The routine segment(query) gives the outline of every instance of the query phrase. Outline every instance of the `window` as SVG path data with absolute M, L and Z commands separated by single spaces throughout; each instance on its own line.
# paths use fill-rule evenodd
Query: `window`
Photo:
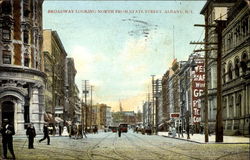
M 235 60 L 235 73 L 236 77 L 239 77 L 240 72 L 239 71 L 239 60 L 238 56 Z
M 248 21 L 248 17 L 245 17 L 242 21 L 242 27 L 243 35 L 246 35 L 248 32 L 248 24 L 249 26 Z
M 30 63 L 29 54 L 27 53 L 28 52 L 24 53 L 24 66 L 29 67 L 29 61 Z
M 24 30 L 23 33 L 23 40 L 25 44 L 28 44 L 29 42 L 29 32 L 26 30 Z
M 226 82 L 226 71 L 225 67 L 226 68 L 224 63 L 223 67 L 223 71 L 222 76 L 223 84 L 227 83 Z
M 2 3 L 2 13 L 7 14 L 11 14 L 12 10 L 12 8 L 10 0 L 4 0 Z
M 228 68 L 228 76 L 229 80 L 232 80 L 233 78 L 232 65 L 232 63 L 229 63 Z
M 30 11 L 29 4 L 29 0 L 24 0 L 23 3 L 23 16 L 25 17 L 29 17 Z
M 5 26 L 2 30 L 2 40 L 10 40 L 11 38 L 11 33 L 10 28 L 6 27 Z
M 11 52 L 9 51 L 3 51 L 3 56 L 2 54 L 3 58 L 2 56 L 3 60 L 3 64 L 11 64 Z
M 247 54 L 245 51 L 242 56 L 242 61 L 241 59 L 240 65 L 242 69 L 243 74 L 245 74 L 248 68 L 248 64 L 247 66 L 248 60 Z

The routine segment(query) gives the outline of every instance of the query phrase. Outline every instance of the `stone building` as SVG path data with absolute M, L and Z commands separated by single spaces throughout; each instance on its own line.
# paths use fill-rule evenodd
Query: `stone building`
M 208 117 L 209 129 L 210 131 L 214 131 L 215 127 L 216 117 L 216 111 L 217 105 L 216 98 L 217 94 L 216 90 L 217 86 L 217 63 L 215 59 L 217 58 L 217 50 L 211 50 L 207 51 L 208 56 L 209 54 L 208 61 L 208 67 L 207 65 L 208 74 L 207 72 L 208 78 L 207 76 L 208 82 Z M 229 9 L 233 4 L 235 0 L 227 1 L 229 0 L 209 0 L 202 9 L 200 13 L 204 15 L 206 25 L 212 25 L 216 24 L 215 20 L 226 20 L 227 16 L 227 13 Z M 218 42 L 217 41 L 217 37 L 216 32 L 214 27 L 208 27 L 206 31 L 208 36 L 207 37 L 207 42 L 214 43 Z M 216 43 L 215 45 L 208 45 L 206 46 L 208 49 L 217 48 L 217 47 Z
M 223 31 L 223 56 L 222 60 L 223 66 L 223 83 L 223 109 L 224 129 L 224 133 L 228 135 L 240 134 L 249 135 L 250 115 L 250 61 L 250 24 L 249 7 L 246 1 L 237 1 L 231 9 L 229 10 L 228 15 L 226 28 Z
M 249 100 L 250 96 L 249 91 L 249 30 L 249 7 L 246 1 L 237 0 L 225 1 L 227 0 L 215 1 L 211 1 L 211 0 L 206 3 L 201 12 L 205 17 L 205 23 L 209 25 L 212 24 L 216 24 L 216 20 L 225 20 L 226 25 L 222 33 L 222 96 L 223 122 L 224 134 L 226 135 L 245 134 L 249 134 Z M 216 97 L 217 94 L 216 89 L 217 85 L 216 76 L 216 62 L 213 58 L 217 58 L 217 50 L 208 51 L 209 58 L 208 69 L 208 94 L 209 98 L 208 105 L 209 129 L 213 131 L 215 127 L 217 106 Z M 217 36 L 214 28 L 210 28 L 207 30 L 208 36 L 208 42 L 217 42 Z M 216 48 L 216 45 L 208 45 L 207 48 Z
M 56 117 L 60 117 L 60 118 L 65 120 L 66 114 L 68 110 L 68 106 L 67 91 L 67 86 L 68 84 L 66 80 L 67 80 L 66 69 L 66 58 L 67 54 L 59 37 L 59 36 L 56 31 L 53 31 L 48 29 L 43 31 L 44 41 L 43 41 L 44 67 L 45 72 L 47 75 L 46 83 L 45 98 L 45 108 L 46 114 L 48 117 L 48 121 L 52 123 L 55 116 Z
M 44 81 L 46 76 L 43 72 L 43 67 L 42 44 L 43 40 L 42 27 L 42 8 L 43 0 L 2 0 L 0 4 L 0 126 L 4 118 L 8 118 L 13 125 L 17 134 L 25 134 L 26 123 L 33 122 L 38 133 L 42 132 L 44 117 Z
M 74 59 L 72 58 L 67 58 L 66 61 L 67 68 L 66 73 L 67 74 L 66 78 L 67 93 L 67 97 L 69 102 L 68 105 L 68 110 L 67 119 L 72 121 L 75 122 L 77 121 L 77 113 L 78 113 L 80 109 L 78 105 L 79 98 L 78 97 L 79 91 L 75 83 L 75 77 L 77 72 L 75 68 Z

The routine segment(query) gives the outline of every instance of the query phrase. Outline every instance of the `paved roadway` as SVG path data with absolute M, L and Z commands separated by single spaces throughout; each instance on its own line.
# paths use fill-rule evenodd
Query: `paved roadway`
M 46 140 L 41 143 L 36 142 L 41 138 L 40 136 L 35 139 L 34 149 L 28 149 L 26 139 L 25 137 L 14 137 L 14 147 L 17 159 L 24 160 L 51 160 L 56 159 L 60 160 L 87 159 L 93 160 L 91 159 L 118 160 L 118 159 L 125 160 L 157 160 L 161 159 L 186 160 L 186 159 L 191 160 L 195 159 L 200 160 L 206 159 L 225 160 L 231 159 L 240 160 L 249 160 L 250 155 L 249 144 L 200 144 L 154 135 L 145 135 L 134 133 L 130 131 L 127 133 L 123 133 L 121 137 L 118 137 L 117 133 L 107 132 L 108 133 L 100 132 L 97 134 L 87 134 L 88 138 L 80 139 L 71 139 L 68 137 L 56 137 L 51 136 L 51 145 L 46 145 Z M 9 152 L 8 155 L 10 157 Z

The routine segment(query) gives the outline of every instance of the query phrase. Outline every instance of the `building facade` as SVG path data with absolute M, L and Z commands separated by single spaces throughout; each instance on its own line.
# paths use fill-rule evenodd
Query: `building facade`
M 46 76 L 43 72 L 43 67 L 42 44 L 43 40 L 42 27 L 42 8 L 43 0 L 35 0 L 31 1 L 27 0 L 3 0 L 0 4 L 0 59 L 0 126 L 4 118 L 8 118 L 13 125 L 17 134 L 24 134 L 25 132 L 26 124 L 32 122 L 34 125 L 38 133 L 42 133 L 44 118 L 44 85 Z
M 45 97 L 45 108 L 46 114 L 51 115 L 54 117 L 60 117 L 60 118 L 65 120 L 67 111 L 68 108 L 65 106 L 68 106 L 67 91 L 68 86 L 66 70 L 66 58 L 67 54 L 59 37 L 59 36 L 56 31 L 53 31 L 48 29 L 43 31 L 44 40 L 43 43 L 44 64 L 45 68 L 45 72 L 47 76 L 46 84 Z
M 212 48 L 217 48 L 217 44 L 212 44 L 214 45 L 207 45 L 205 46 L 208 50 L 206 54 L 209 55 L 208 58 L 208 64 L 207 68 L 208 74 L 207 72 L 208 86 L 208 122 L 210 132 L 214 132 L 215 130 L 216 119 L 217 103 L 217 90 L 216 92 L 217 86 L 217 64 L 216 60 L 217 56 L 217 50 L 213 50 Z M 226 20 L 227 18 L 227 13 L 228 11 L 232 6 L 236 0 L 226 1 L 228 0 L 214 0 L 216 1 L 209 0 L 205 5 L 201 11 L 201 14 L 203 14 L 205 19 L 205 25 L 214 25 L 216 24 L 215 20 Z M 206 29 L 207 39 L 204 40 L 208 42 L 211 43 L 215 43 L 217 42 L 217 36 L 216 31 L 214 27 L 210 27 Z
M 249 135 L 250 107 L 250 64 L 249 60 L 250 54 L 250 24 L 249 7 L 246 1 L 237 1 L 228 13 L 227 24 L 222 34 L 223 36 L 223 55 L 222 59 L 223 67 L 222 75 L 223 79 L 223 93 L 222 97 L 223 105 L 224 133 L 228 135 Z

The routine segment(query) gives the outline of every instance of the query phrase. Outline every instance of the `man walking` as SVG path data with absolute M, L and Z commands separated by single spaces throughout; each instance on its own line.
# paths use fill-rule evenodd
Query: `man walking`
M 39 143 L 41 143 L 41 141 L 45 140 L 47 137 L 47 145 L 50 145 L 50 140 L 48 127 L 47 123 L 45 123 L 43 129 L 44 137 L 43 138 L 39 140 Z
M 28 148 L 30 149 L 34 149 L 33 142 L 34 144 L 34 139 L 36 135 L 36 132 L 34 127 L 32 123 L 31 122 L 28 126 L 27 131 L 26 129 L 26 134 L 29 140 L 29 143 Z
M 12 159 L 15 159 L 15 156 L 13 148 L 13 136 L 15 133 L 13 126 L 10 124 L 8 119 L 4 119 L 3 121 L 3 125 L 0 130 L 0 132 L 2 135 L 3 152 L 3 159 L 7 159 L 7 146 L 9 150 L 12 155 Z

